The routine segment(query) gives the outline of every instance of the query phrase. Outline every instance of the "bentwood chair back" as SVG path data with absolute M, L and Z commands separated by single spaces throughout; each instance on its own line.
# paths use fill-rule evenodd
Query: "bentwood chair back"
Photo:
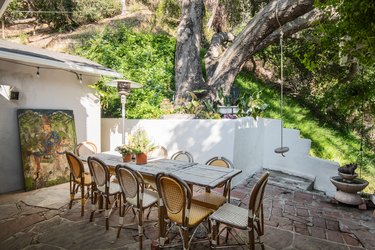
M 148 153 L 148 157 L 151 158 L 167 159 L 168 157 L 168 152 L 166 148 L 162 146 L 156 146 L 153 150 Z
M 85 215 L 84 214 L 84 206 L 89 197 L 90 190 L 92 191 L 91 187 L 92 185 L 92 181 L 91 176 L 90 174 L 85 172 L 83 164 L 81 160 L 74 154 L 70 152 L 66 152 L 66 156 L 70 169 L 70 198 L 69 209 L 71 209 L 72 205 L 75 195 L 78 191 L 79 188 L 81 192 L 81 216 Z M 85 192 L 85 186 L 87 189 L 86 195 Z
M 176 176 L 172 174 L 159 173 L 156 178 L 156 182 L 159 195 L 161 201 L 159 202 L 160 216 L 162 216 L 161 221 L 166 218 L 178 227 L 183 241 L 183 249 L 189 249 L 192 238 L 193 239 L 197 226 L 205 220 L 212 212 L 212 210 L 192 203 L 191 200 L 192 196 L 192 192 L 187 183 Z M 160 242 L 164 243 L 167 235 L 162 232 L 161 235 Z M 190 236 L 189 234 L 189 229 L 196 228 Z
M 227 201 L 230 201 L 230 196 L 231 180 L 228 180 L 217 187 L 223 190 L 221 191 L 216 191 L 209 189 L 211 188 L 206 188 L 204 193 L 198 194 L 193 196 L 193 202 L 199 205 L 207 207 L 216 210 Z M 206 164 L 215 167 L 234 168 L 232 163 L 227 158 L 223 157 L 214 157 L 206 162 Z
M 92 142 L 88 141 L 84 141 L 80 143 L 79 143 L 75 149 L 75 153 L 79 156 L 89 156 L 97 153 L 97 146 Z
M 139 242 L 139 246 L 142 250 L 143 242 L 143 218 L 145 209 L 150 208 L 158 203 L 158 194 L 150 190 L 145 189 L 145 184 L 141 174 L 139 172 L 132 169 L 126 166 L 121 165 L 117 165 L 116 170 L 116 176 L 119 182 L 122 192 L 122 200 L 120 212 L 119 229 L 118 227 L 117 237 L 121 236 L 120 235 L 120 231 L 124 224 L 124 217 L 126 212 L 130 209 L 136 210 L 137 215 L 139 232 L 138 230 Z
M 189 152 L 185 151 L 179 151 L 175 153 L 171 156 L 172 161 L 173 160 L 185 161 L 191 163 L 193 163 L 194 162 L 193 157 Z
M 83 141 L 77 145 L 75 149 L 75 153 L 79 158 L 87 160 L 88 157 L 93 155 L 97 153 L 97 147 L 93 142 L 87 141 Z M 89 172 L 88 166 L 87 162 L 83 162 L 83 166 L 84 166 L 86 172 Z
M 264 233 L 263 202 L 265 188 L 269 177 L 269 172 L 265 172 L 260 178 L 251 190 L 248 209 L 236 206 L 232 204 L 228 203 L 225 204 L 212 214 L 210 217 L 212 228 L 212 241 L 214 249 L 218 247 L 220 242 L 219 241 L 220 234 L 227 228 L 227 232 L 233 235 L 233 239 L 238 239 L 239 237 L 234 236 L 235 231 L 230 229 L 234 228 L 247 231 L 248 235 L 248 242 L 244 241 L 236 244 L 220 246 L 220 248 L 227 248 L 242 245 L 246 245 L 250 249 L 255 249 L 255 243 L 261 244 L 262 249 L 264 249 L 264 245 L 260 238 Z M 255 232 L 257 232 L 257 242 L 255 242 Z M 219 231 L 220 224 L 225 226 Z
M 117 204 L 117 200 L 120 195 L 121 191 L 120 187 L 118 183 L 112 181 L 110 175 L 108 166 L 104 162 L 97 158 L 93 157 L 89 157 L 88 162 L 89 168 L 95 184 L 94 194 L 92 197 L 92 209 L 90 219 L 90 223 L 92 220 L 98 204 L 98 196 L 104 197 L 105 201 L 105 209 L 106 229 L 109 230 L 109 217 L 112 211 L 114 205 Z M 112 206 L 113 207 L 109 208 L 110 202 L 110 197 L 114 197 L 114 201 Z

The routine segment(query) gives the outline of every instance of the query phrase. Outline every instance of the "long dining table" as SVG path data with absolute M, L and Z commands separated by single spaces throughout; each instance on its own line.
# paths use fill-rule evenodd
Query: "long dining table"
M 189 163 L 189 162 L 157 158 L 148 160 L 147 164 L 141 165 L 136 165 L 135 162 L 123 162 L 121 155 L 114 152 L 105 152 L 91 155 L 101 160 L 110 168 L 112 173 L 118 164 L 122 164 L 128 166 L 144 175 L 155 177 L 158 173 L 163 172 L 169 174 L 173 174 L 185 181 L 190 185 L 195 185 L 205 187 L 214 188 L 240 174 L 242 171 L 238 169 L 234 169 L 219 167 L 214 167 L 198 163 Z
M 135 162 L 123 162 L 122 156 L 115 152 L 102 152 L 91 156 L 101 159 L 109 168 L 112 173 L 114 173 L 115 167 L 120 164 L 125 165 L 139 172 L 143 175 L 155 177 L 158 173 L 163 172 L 169 174 L 173 174 L 185 181 L 191 187 L 195 185 L 212 188 L 212 189 L 217 187 L 243 172 L 241 170 L 228 168 L 210 166 L 198 163 L 189 163 L 189 162 L 157 158 L 148 160 L 147 164 L 141 165 L 136 165 Z M 159 208 L 159 239 L 164 235 L 165 229 L 163 212 Z M 86 159 L 80 158 L 83 160 L 88 160 Z

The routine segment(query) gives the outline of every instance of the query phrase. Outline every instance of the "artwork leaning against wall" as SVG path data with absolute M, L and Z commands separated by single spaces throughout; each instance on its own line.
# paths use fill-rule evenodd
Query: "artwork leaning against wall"
M 26 191 L 32 190 L 62 183 L 68 181 L 69 173 L 69 166 L 65 156 L 65 151 L 73 151 L 76 144 L 76 136 L 74 118 L 72 110 L 58 110 L 36 109 L 19 109 L 17 114 L 18 118 L 19 131 L 22 161 L 25 184 Z

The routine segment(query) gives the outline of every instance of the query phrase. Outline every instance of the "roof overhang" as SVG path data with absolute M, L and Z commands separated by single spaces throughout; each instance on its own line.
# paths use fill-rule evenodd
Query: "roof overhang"
M 2 40 L 0 40 L 0 60 L 1 60 L 23 64 L 33 67 L 48 68 L 54 68 L 80 74 L 95 76 L 104 76 L 116 78 L 122 78 L 123 75 L 113 70 L 106 68 L 101 65 L 84 58 L 67 54 L 55 52 L 44 49 L 36 48 L 29 46 L 17 44 Z

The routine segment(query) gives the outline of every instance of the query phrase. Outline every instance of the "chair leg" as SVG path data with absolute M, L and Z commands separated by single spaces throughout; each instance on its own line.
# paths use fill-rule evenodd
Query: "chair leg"
M 138 209 L 138 227 L 139 243 L 139 248 L 142 249 L 143 247 L 143 209 Z
M 73 185 L 71 181 L 70 184 L 70 198 L 69 209 L 70 209 L 72 208 L 72 204 L 74 199 L 75 193 L 75 185 L 77 184 L 73 183 Z
M 249 243 L 249 248 L 252 250 L 256 249 L 255 248 L 254 235 L 254 229 L 252 229 L 248 231 Z
M 105 212 L 106 226 L 106 230 L 109 230 L 109 209 L 108 207 L 110 202 L 109 199 L 109 195 L 106 195 L 105 200 Z
M 148 213 L 146 217 L 148 220 L 152 209 L 152 205 L 151 207 L 150 205 Z
M 226 234 L 225 243 L 227 243 L 229 238 L 229 234 L 231 229 L 230 228 L 226 228 Z
M 189 248 L 189 233 L 188 229 L 182 229 L 183 250 L 188 250 Z
M 220 235 L 218 234 L 220 226 L 220 222 L 216 222 L 216 240 L 215 238 L 216 242 L 216 246 L 220 245 Z
M 215 220 L 211 220 L 209 224 L 210 224 L 211 229 L 211 233 L 210 246 L 211 248 L 216 249 L 217 244 L 218 230 L 218 226 L 216 221 Z
M 84 185 L 82 184 L 80 184 L 81 190 L 81 216 L 84 216 L 84 206 L 85 200 L 84 189 Z
M 117 234 L 117 238 L 119 238 L 121 229 L 122 229 L 124 222 L 124 216 L 126 208 L 126 205 L 124 204 L 121 205 L 121 203 L 120 203 L 120 207 L 122 207 L 122 210 L 119 211 L 119 226 Z
M 98 199 L 98 195 L 96 191 L 93 196 L 91 198 L 91 209 L 90 222 L 92 222 L 93 218 L 96 208 L 96 204 Z

